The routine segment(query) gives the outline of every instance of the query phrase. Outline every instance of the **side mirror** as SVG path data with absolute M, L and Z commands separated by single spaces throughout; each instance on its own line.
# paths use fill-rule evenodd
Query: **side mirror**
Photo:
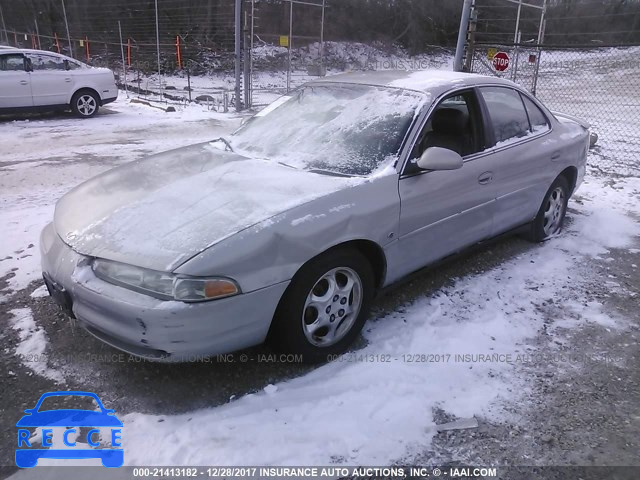
M 459 154 L 451 150 L 439 147 L 430 147 L 426 149 L 417 162 L 418 167 L 424 170 L 453 170 L 461 168 L 463 165 L 463 159 Z

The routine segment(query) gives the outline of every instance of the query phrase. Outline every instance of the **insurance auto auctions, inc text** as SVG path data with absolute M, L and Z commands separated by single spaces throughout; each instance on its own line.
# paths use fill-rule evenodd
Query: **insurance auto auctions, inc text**
M 261 477 L 287 477 L 352 478 L 350 479 L 379 477 L 390 478 L 425 477 L 448 477 L 452 478 L 461 477 L 497 477 L 497 469 L 489 467 L 448 467 L 444 468 L 430 467 L 261 467 L 254 473 Z

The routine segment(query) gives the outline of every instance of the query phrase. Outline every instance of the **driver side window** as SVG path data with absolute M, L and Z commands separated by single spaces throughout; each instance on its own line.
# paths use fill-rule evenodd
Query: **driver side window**
M 443 99 L 436 107 L 425 124 L 411 153 L 408 173 L 413 173 L 418 169 L 416 162 L 428 147 L 439 147 L 449 149 L 464 157 L 484 150 L 485 146 L 483 126 L 478 103 L 473 89 L 465 91 L 458 92 Z

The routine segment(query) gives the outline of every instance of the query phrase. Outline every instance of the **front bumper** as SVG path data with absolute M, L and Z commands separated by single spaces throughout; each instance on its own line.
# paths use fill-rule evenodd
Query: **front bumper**
M 79 254 L 63 242 L 55 232 L 53 224 L 49 224 L 42 232 L 40 246 L 43 271 L 47 277 L 66 292 L 71 299 L 72 311 L 79 322 L 89 333 L 114 347 L 137 356 L 160 361 L 194 361 L 207 356 L 226 353 L 262 343 L 266 338 L 276 307 L 289 282 L 284 282 L 251 292 L 215 301 L 189 304 L 175 301 L 162 301 L 100 280 L 93 273 L 89 264 L 90 258 Z

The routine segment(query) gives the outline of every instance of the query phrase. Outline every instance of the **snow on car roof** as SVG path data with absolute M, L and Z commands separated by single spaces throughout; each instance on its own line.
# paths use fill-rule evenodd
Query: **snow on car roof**
M 5 53 L 13 53 L 34 54 L 39 55 L 43 54 L 55 56 L 72 59 L 71 58 L 63 54 L 55 52 L 35 49 L 20 48 L 9 46 L 0 46 L 0 52 Z
M 337 83 L 349 83 L 393 87 L 428 92 L 446 89 L 456 86 L 475 85 L 488 83 L 514 86 L 512 82 L 500 78 L 468 73 L 432 69 L 427 70 L 415 71 L 394 70 L 353 72 L 329 76 L 313 82 L 318 83 L 328 82 Z

